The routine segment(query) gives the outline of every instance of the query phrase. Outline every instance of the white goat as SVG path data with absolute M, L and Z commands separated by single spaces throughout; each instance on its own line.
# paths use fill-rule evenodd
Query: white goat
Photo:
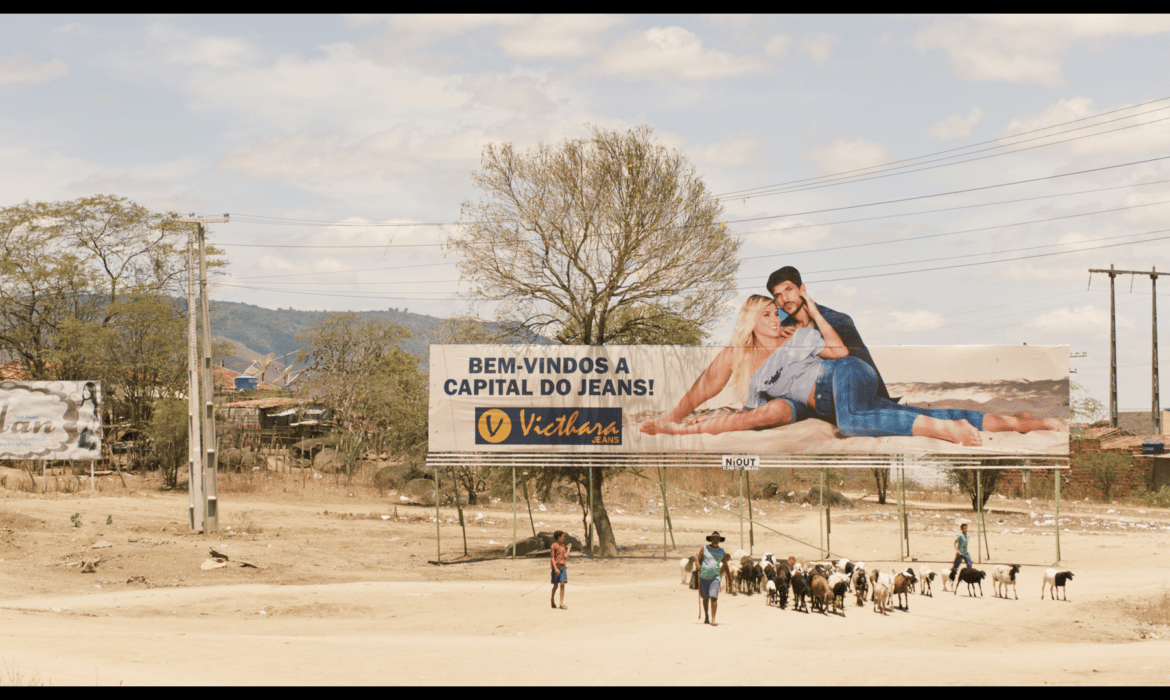
M 926 566 L 921 567 L 921 577 L 922 585 L 920 593 L 922 595 L 933 597 L 931 589 L 931 583 L 938 575 Z
M 1006 590 L 1009 584 L 1013 589 L 1013 594 L 1018 601 L 1018 594 L 1016 591 L 1016 577 L 1020 570 L 1020 565 L 1015 564 L 1013 565 L 998 565 L 992 570 L 993 585 L 996 597 L 1000 597 L 1000 587 L 1002 584 L 1002 597 L 1006 599 Z
M 1064 600 L 1067 601 L 1067 592 L 1065 588 L 1066 582 L 1072 579 L 1074 575 L 1071 571 L 1052 568 L 1046 569 L 1044 580 L 1042 584 L 1042 597 L 1047 588 L 1052 599 L 1059 599 L 1055 594 L 1055 590 L 1058 588 L 1065 591 Z
M 888 583 L 881 576 L 877 576 L 873 582 L 873 595 L 874 611 L 885 615 L 887 606 L 893 589 L 892 582 Z

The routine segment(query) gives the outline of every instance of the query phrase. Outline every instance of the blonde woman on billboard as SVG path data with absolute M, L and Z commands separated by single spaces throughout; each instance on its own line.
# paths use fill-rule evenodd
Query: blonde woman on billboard
M 810 415 L 834 423 L 847 437 L 874 436 L 927 436 L 967 446 L 981 446 L 980 431 L 997 432 L 1009 431 L 1060 430 L 1057 420 L 1035 419 L 1027 412 L 1006 416 L 959 409 L 928 409 L 901 405 L 878 395 L 878 376 L 871 366 L 852 356 L 835 330 L 827 323 L 803 284 L 799 292 L 816 327 L 782 327 L 773 298 L 751 295 L 739 312 L 729 348 L 724 348 L 665 419 L 648 419 L 639 428 L 646 434 L 715 434 L 785 425 Z M 745 402 L 742 413 L 711 418 L 691 417 L 693 411 L 729 384 Z

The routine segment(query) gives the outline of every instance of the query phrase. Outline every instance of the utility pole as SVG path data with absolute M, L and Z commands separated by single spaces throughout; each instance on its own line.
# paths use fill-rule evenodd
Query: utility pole
M 1154 432 L 1159 435 L 1162 433 L 1162 426 L 1159 393 L 1158 344 L 1156 312 L 1156 278 L 1170 273 L 1157 273 L 1153 266 L 1150 272 L 1117 270 L 1111 265 L 1109 269 L 1089 269 L 1090 274 L 1101 273 L 1108 274 L 1110 278 L 1110 306 L 1111 328 L 1110 340 L 1111 348 L 1110 379 L 1110 427 L 1118 427 L 1117 388 L 1116 332 L 1114 280 L 1117 275 L 1125 274 L 1134 275 L 1149 275 L 1152 282 L 1152 375 L 1151 379 L 1152 397 L 1151 419 Z
M 193 287 L 190 283 L 193 272 L 191 253 L 194 246 L 189 234 L 188 248 L 189 272 L 188 310 L 189 320 L 189 410 L 193 412 L 189 425 L 191 430 L 189 439 L 193 454 L 198 451 L 198 467 L 193 462 L 188 483 L 195 484 L 198 471 L 200 485 L 191 489 L 192 527 L 206 533 L 218 532 L 217 447 L 213 398 L 214 394 L 206 255 L 205 223 L 227 223 L 230 215 L 226 214 L 222 217 L 197 217 L 179 218 L 178 221 L 197 224 L 199 260 L 200 315 L 202 326 L 202 353 L 201 381 L 196 385 L 196 373 L 192 367 L 194 363 L 195 325 L 194 316 Z M 202 398 L 202 422 L 198 418 L 200 394 Z M 202 425 L 202 440 L 200 441 L 200 421 Z

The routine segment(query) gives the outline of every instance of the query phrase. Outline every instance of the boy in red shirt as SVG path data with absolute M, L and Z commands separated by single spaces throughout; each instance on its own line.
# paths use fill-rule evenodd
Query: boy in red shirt
M 568 609 L 564 604 L 565 586 L 567 582 L 567 556 L 572 544 L 566 546 L 564 542 L 565 532 L 557 530 L 554 534 L 555 541 L 550 548 L 552 590 L 550 596 L 551 607 L 555 609 L 559 606 L 555 602 L 556 591 L 559 583 L 560 593 L 560 609 Z

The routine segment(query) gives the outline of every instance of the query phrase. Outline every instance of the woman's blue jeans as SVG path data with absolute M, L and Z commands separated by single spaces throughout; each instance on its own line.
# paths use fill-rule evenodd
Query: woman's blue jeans
M 856 357 L 847 356 L 843 358 L 825 360 L 815 387 L 813 409 L 822 418 L 835 418 L 837 427 L 843 434 L 853 437 L 911 436 L 914 421 L 922 415 L 945 420 L 967 420 L 978 430 L 982 430 L 984 413 L 976 411 L 957 409 L 926 409 L 898 404 L 877 395 L 878 377 L 871 367 Z

